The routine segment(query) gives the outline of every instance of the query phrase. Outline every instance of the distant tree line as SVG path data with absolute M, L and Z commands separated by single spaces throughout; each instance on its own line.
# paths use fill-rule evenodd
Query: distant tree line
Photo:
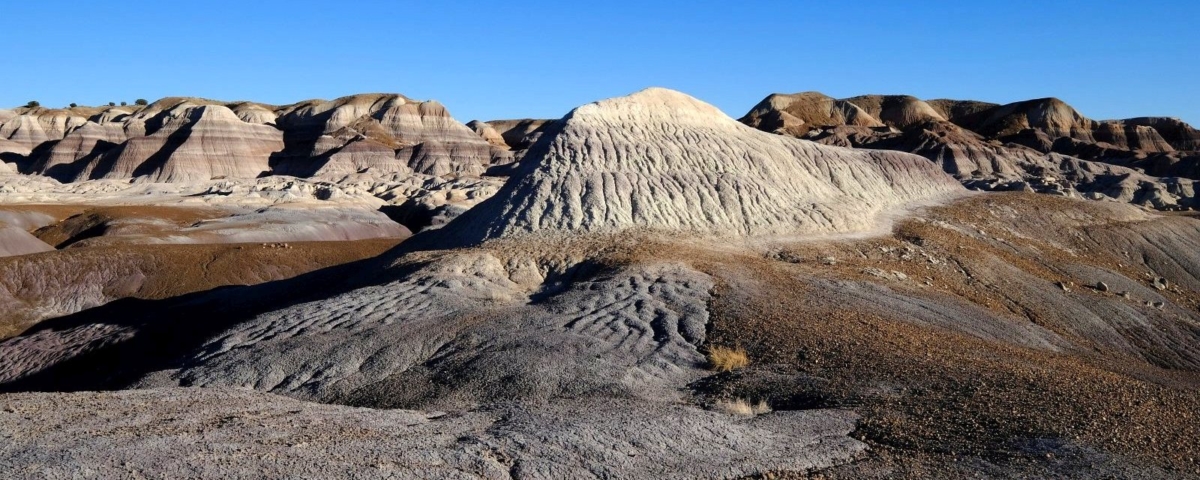
M 25 108 L 36 108 L 41 107 L 41 103 L 35 100 L 31 100 L 25 104 Z M 134 104 L 140 106 L 145 106 L 149 104 L 148 100 L 139 98 L 140 99 L 135 100 Z M 77 103 L 73 102 L 69 104 L 69 108 L 74 108 L 79 107 Z M 108 102 L 108 107 L 113 107 L 118 104 L 115 102 Z M 119 106 L 128 106 L 127 102 L 121 101 Z

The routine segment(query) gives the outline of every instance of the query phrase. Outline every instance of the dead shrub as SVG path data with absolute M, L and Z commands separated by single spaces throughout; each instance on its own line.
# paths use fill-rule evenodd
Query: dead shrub
M 708 358 L 710 368 L 717 371 L 728 372 L 745 367 L 749 365 L 749 359 L 745 350 L 741 348 L 733 348 L 718 346 L 713 346 L 709 349 Z
M 720 400 L 716 402 L 715 407 L 719 410 L 731 414 L 743 416 L 755 416 L 765 414 L 771 412 L 771 409 L 765 401 L 761 401 L 752 404 L 749 400 L 739 398 L 730 400 Z

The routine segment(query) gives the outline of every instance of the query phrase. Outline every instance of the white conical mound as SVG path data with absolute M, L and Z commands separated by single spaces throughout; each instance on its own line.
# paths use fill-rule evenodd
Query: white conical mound
M 760 235 L 846 232 L 873 228 L 876 215 L 884 210 L 961 191 L 961 186 L 927 159 L 904 153 L 848 150 L 765 133 L 742 125 L 711 105 L 675 91 L 653 87 L 631 95 L 593 103 L 575 109 L 531 148 L 516 173 L 499 193 L 450 225 L 446 233 L 468 241 L 532 234 L 613 232 L 636 228 L 714 235 Z

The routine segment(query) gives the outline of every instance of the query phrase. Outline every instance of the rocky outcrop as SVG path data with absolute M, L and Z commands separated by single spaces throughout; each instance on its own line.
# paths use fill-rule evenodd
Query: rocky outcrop
M 874 213 L 959 192 L 958 183 L 921 157 L 890 152 L 860 152 L 823 146 L 756 131 L 736 122 L 712 106 L 678 92 L 656 88 L 579 107 L 562 119 L 550 138 L 542 138 L 526 156 L 515 174 L 499 193 L 445 227 L 451 234 L 474 240 L 522 235 L 576 232 L 614 232 L 631 229 L 652 229 L 726 236 L 841 232 L 870 229 L 875 225 Z

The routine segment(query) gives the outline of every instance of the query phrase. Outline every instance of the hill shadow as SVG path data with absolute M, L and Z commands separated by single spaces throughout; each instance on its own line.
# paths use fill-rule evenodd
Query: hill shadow
M 81 353 L 34 373 L 0 384 L 0 392 L 117 390 L 130 387 L 148 373 L 182 366 L 188 356 L 217 334 L 263 313 L 334 296 L 368 285 L 384 283 L 401 278 L 423 267 L 424 263 L 413 263 L 391 268 L 385 268 L 396 255 L 390 251 L 376 257 L 314 271 L 291 278 L 249 286 L 226 286 L 162 300 L 123 299 L 73 314 L 40 322 L 15 338 L 48 331 L 66 332 L 95 325 L 108 325 L 133 334 L 124 340 L 111 337 L 93 338 Z
M 102 140 L 98 140 L 87 154 L 69 163 L 57 164 L 45 169 L 42 174 L 64 183 L 74 181 L 83 170 L 90 164 L 100 158 L 108 152 L 113 150 L 121 144 Z

